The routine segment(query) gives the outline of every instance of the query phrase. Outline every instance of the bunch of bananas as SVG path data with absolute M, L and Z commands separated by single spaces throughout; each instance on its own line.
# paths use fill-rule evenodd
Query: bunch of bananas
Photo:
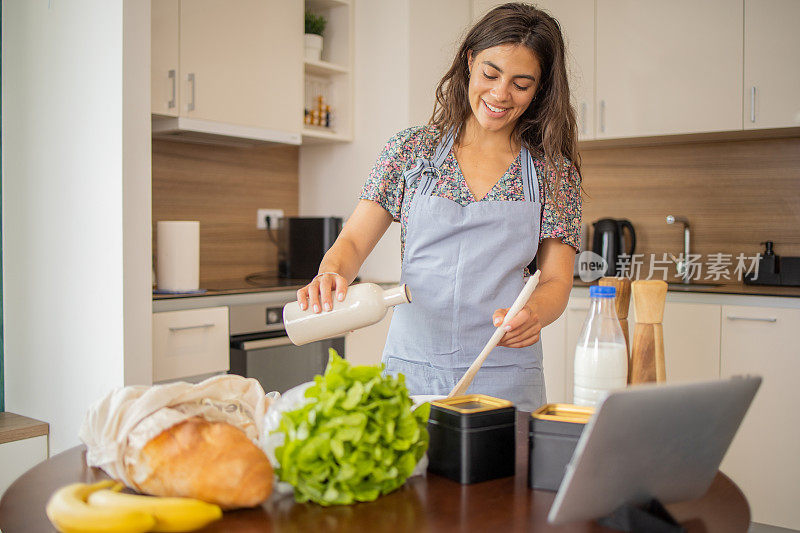
M 220 506 L 189 498 L 143 496 L 118 492 L 124 487 L 112 481 L 102 481 L 94 484 L 75 483 L 57 490 L 51 497 L 46 506 L 46 514 L 55 527 L 62 533 L 91 533 L 100 532 L 115 533 L 178 532 L 192 531 L 222 517 Z

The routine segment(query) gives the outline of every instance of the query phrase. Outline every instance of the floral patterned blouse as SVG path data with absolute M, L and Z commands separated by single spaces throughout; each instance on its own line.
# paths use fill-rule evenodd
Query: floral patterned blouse
M 407 188 L 402 174 L 414 165 L 417 158 L 432 158 L 438 143 L 436 126 L 427 125 L 408 128 L 398 133 L 389 140 L 377 160 L 360 194 L 360 199 L 375 201 L 390 213 L 394 220 L 401 222 L 401 255 L 404 250 L 409 211 L 414 192 L 419 183 L 419 179 L 414 180 Z M 560 209 L 553 203 L 545 192 L 545 186 L 542 178 L 545 170 L 545 158 L 532 156 L 538 179 L 539 197 L 543 199 L 540 239 L 556 238 L 578 250 L 580 245 L 581 208 L 580 178 L 573 164 L 568 164 L 562 174 L 559 190 L 553 192 Z M 476 201 L 465 180 L 451 149 L 440 168 L 440 176 L 431 194 L 452 200 L 463 206 Z M 480 201 L 524 201 L 520 156 L 518 155 L 501 178 Z M 551 170 L 547 177 L 551 191 L 555 182 L 555 171 Z

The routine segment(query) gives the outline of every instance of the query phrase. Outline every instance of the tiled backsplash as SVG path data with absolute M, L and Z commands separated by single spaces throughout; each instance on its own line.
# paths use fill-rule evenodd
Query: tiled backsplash
M 763 250 L 762 241 L 772 240 L 779 255 L 800 256 L 800 138 L 693 143 L 648 147 L 591 149 L 582 151 L 585 196 L 584 201 L 583 222 L 589 223 L 605 217 L 630 219 L 636 228 L 638 252 L 649 257 L 652 252 L 660 259 L 665 252 L 677 255 L 683 250 L 683 233 L 681 225 L 667 225 L 664 218 L 669 214 L 687 216 L 691 225 L 692 253 L 702 254 L 704 263 L 708 254 L 723 253 L 752 255 Z
M 777 254 L 800 256 L 800 138 L 693 143 L 640 147 L 583 149 L 584 224 L 606 217 L 631 219 L 637 231 L 637 253 L 649 254 L 680 253 L 684 247 L 681 226 L 665 224 L 666 214 L 687 216 L 692 226 L 692 252 L 706 256 L 717 253 L 753 255 L 763 249 L 759 242 L 773 240 Z M 298 213 L 298 147 L 282 145 L 262 145 L 244 148 L 191 144 L 161 140 L 153 140 L 153 224 L 160 220 L 199 220 L 201 224 L 201 282 L 236 279 L 258 272 L 277 273 L 276 246 L 267 239 L 266 231 L 255 229 L 257 208 L 282 208 L 288 217 Z
M 277 248 L 268 238 L 266 231 L 256 229 L 257 208 L 283 209 L 285 216 L 295 216 L 298 212 L 298 147 L 277 144 L 235 147 L 196 144 L 154 139 L 152 167 L 152 217 L 155 255 L 156 222 L 162 220 L 200 220 L 200 287 L 207 282 L 243 278 L 250 274 L 262 272 L 277 275 Z

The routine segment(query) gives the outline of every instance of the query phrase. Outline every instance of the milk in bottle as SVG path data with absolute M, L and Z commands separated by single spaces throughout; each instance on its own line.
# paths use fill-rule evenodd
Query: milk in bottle
M 626 387 L 628 358 L 624 337 L 616 313 L 614 302 L 616 288 L 608 286 L 591 286 L 590 290 L 591 306 L 586 320 L 581 331 L 575 353 L 574 366 L 574 388 L 573 403 L 577 405 L 596 406 L 608 391 Z

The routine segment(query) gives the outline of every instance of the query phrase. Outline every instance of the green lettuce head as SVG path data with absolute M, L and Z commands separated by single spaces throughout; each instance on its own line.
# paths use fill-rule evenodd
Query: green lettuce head
M 293 485 L 297 502 L 311 501 L 324 505 L 348 504 L 373 500 L 400 487 L 410 475 L 426 451 L 429 439 L 426 427 L 430 411 L 430 404 L 423 404 L 412 412 L 412 403 L 402 374 L 396 378 L 381 376 L 382 366 L 352 366 L 331 349 L 325 375 L 315 377 L 315 383 L 304 392 L 308 402 L 296 410 L 285 412 L 276 431 L 285 434 L 284 444 L 274 450 L 280 466 L 275 470 L 280 479 Z

